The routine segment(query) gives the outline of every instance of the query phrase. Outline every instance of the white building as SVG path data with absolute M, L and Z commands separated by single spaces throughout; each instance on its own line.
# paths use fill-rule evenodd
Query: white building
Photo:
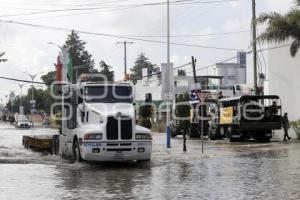
M 197 76 L 197 84 L 194 83 L 194 76 L 182 76 L 175 72 L 174 77 L 174 89 L 175 95 L 178 94 L 188 93 L 196 88 L 201 88 L 205 89 L 216 90 L 216 92 L 220 91 L 220 84 L 222 77 L 216 76 Z M 157 74 L 150 76 L 147 75 L 147 70 L 143 69 L 142 79 L 137 81 L 135 85 L 136 101 L 144 101 L 146 94 L 151 93 L 153 101 L 162 101 L 162 89 L 163 91 L 160 75 L 161 74 Z M 223 95 L 231 96 L 233 91 L 232 89 L 222 89 Z
M 295 58 L 291 57 L 289 47 L 282 48 L 274 49 L 268 51 L 268 70 L 267 79 L 269 79 L 269 85 L 268 83 L 269 90 L 269 94 L 279 95 L 282 100 L 283 111 L 288 112 L 290 120 L 300 119 L 300 102 L 299 104 L 300 96 L 300 53 L 299 51 Z
M 147 77 L 147 70 L 143 68 L 143 77 L 141 80 L 137 80 L 137 82 L 135 85 L 136 100 L 139 101 L 143 101 L 145 100 L 145 96 L 148 92 L 152 94 L 152 100 L 155 101 L 161 101 L 162 99 L 162 85 L 161 81 L 160 74 L 158 74 Z M 175 75 L 174 78 L 174 87 L 175 93 L 183 93 L 187 92 L 192 80 L 192 77 Z
M 246 84 L 246 53 L 242 52 L 238 52 L 237 59 L 237 63 L 217 63 L 211 70 L 211 74 L 214 76 L 223 76 L 222 85 L 227 85 L 225 86 L 231 85 Z

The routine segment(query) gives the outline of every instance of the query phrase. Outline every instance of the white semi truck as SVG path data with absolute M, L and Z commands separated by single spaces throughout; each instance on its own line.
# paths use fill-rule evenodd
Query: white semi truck
M 129 161 L 133 160 L 140 161 L 148 161 L 151 159 L 152 147 L 152 138 L 150 130 L 136 125 L 134 94 L 132 85 L 128 83 L 92 82 L 80 82 L 82 83 L 72 84 L 67 86 L 63 86 L 62 93 L 62 118 L 61 133 L 59 136 L 59 154 L 65 157 L 70 157 L 78 162 L 83 161 Z

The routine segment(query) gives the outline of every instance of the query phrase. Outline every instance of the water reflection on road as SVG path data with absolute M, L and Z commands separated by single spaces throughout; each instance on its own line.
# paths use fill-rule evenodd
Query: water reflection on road
M 0 199 L 126 199 L 300 199 L 299 187 L 300 183 L 300 144 L 296 142 L 287 143 L 273 142 L 269 144 L 243 143 L 230 144 L 224 141 L 218 142 L 205 142 L 205 154 L 201 155 L 201 142 L 197 140 L 188 141 L 188 153 L 182 153 L 182 146 L 181 139 L 172 140 L 173 149 L 166 151 L 164 144 L 164 134 L 154 134 L 154 149 L 152 161 L 148 164 L 130 163 L 107 163 L 103 164 L 87 163 L 71 163 L 57 156 L 45 155 L 39 152 L 28 151 L 23 148 L 21 143 L 22 135 L 27 134 L 38 134 L 55 131 L 54 130 L 37 128 L 26 130 L 18 130 L 7 124 L 1 123 L 0 128 Z

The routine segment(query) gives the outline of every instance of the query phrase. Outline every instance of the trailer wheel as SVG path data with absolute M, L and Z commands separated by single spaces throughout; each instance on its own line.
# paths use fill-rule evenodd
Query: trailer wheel
M 80 152 L 79 143 L 77 139 L 76 138 L 73 144 L 73 154 L 72 158 L 74 162 L 82 162 L 82 160 Z

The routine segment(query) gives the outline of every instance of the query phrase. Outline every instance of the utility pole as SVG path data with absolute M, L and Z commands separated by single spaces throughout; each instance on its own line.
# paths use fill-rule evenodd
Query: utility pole
M 13 114 L 14 112 L 14 104 L 15 92 L 14 94 L 15 90 L 10 90 L 9 98 L 11 105 L 11 110 Z
M 22 104 L 22 89 L 24 85 L 25 84 L 18 84 L 20 88 L 20 106 L 24 106 Z
M 128 79 L 127 78 L 127 44 L 133 44 L 133 42 L 129 42 L 126 41 L 122 42 L 117 42 L 117 44 L 123 44 L 124 46 L 124 80 Z
M 203 110 L 204 106 L 203 105 L 203 99 L 201 93 L 202 95 L 202 90 L 200 90 L 200 94 L 199 96 L 199 91 L 197 87 L 197 83 L 196 68 L 196 60 L 192 55 L 192 61 L 193 75 L 194 79 L 195 89 L 196 90 L 195 93 L 198 99 L 200 104 L 201 114 L 200 113 L 201 121 L 201 135 L 202 151 L 202 155 L 204 152 L 204 143 L 203 139 L 204 133 L 203 135 L 204 129 L 204 123 L 203 123 L 204 121 L 203 116 L 204 118 Z M 199 118 L 197 118 L 198 125 L 200 125 L 199 120 Z
M 19 110 L 19 114 L 23 115 L 24 113 L 24 111 L 22 101 L 22 89 L 24 85 L 25 84 L 18 84 L 20 88 L 20 103 Z
M 170 4 L 169 0 L 167 0 L 167 64 L 170 65 Z
M 257 74 L 257 43 L 256 38 L 257 40 L 256 29 L 257 24 L 256 19 L 256 0 L 252 0 L 252 30 L 253 34 L 252 36 L 253 56 L 254 74 L 254 90 L 256 96 L 258 92 Z
M 169 0 L 167 0 L 167 61 L 168 69 L 170 66 L 170 5 Z M 170 106 L 171 102 L 168 98 L 167 103 L 167 108 L 166 123 L 167 131 L 166 129 L 167 135 L 167 139 L 166 144 L 167 148 L 171 148 L 171 140 L 170 119 L 170 110 L 171 112 Z
M 193 70 L 194 84 L 198 83 L 197 82 L 196 71 L 195 66 L 196 68 L 196 60 L 192 55 L 192 64 Z

